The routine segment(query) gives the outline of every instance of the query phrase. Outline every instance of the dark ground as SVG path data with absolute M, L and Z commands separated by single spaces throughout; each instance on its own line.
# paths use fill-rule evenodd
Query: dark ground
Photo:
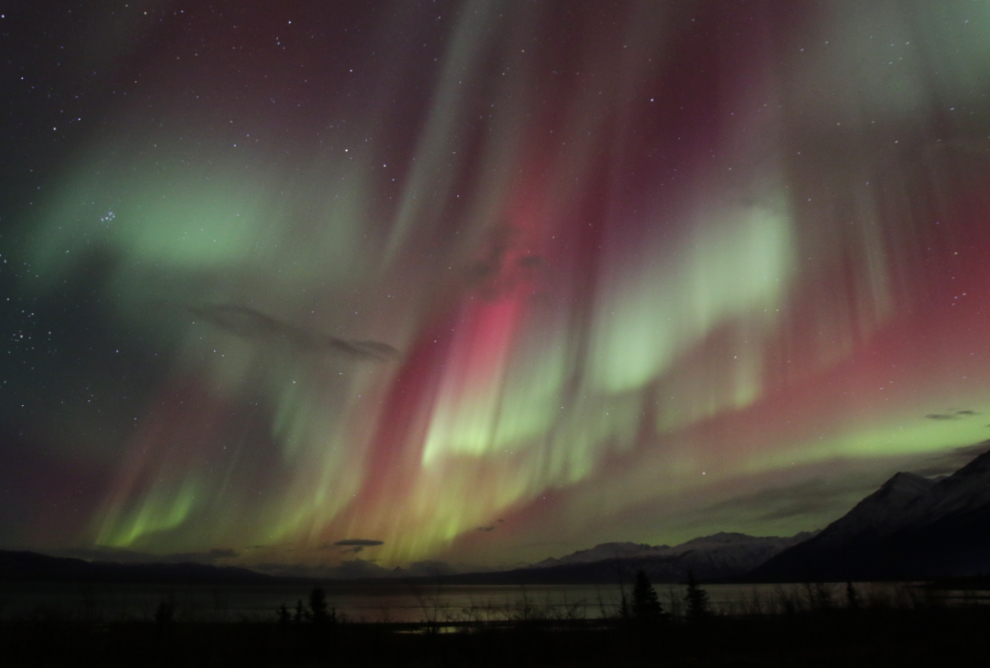
M 990 652 L 990 607 L 969 607 L 902 610 L 828 610 L 769 616 L 713 617 L 697 622 L 638 623 L 629 621 L 520 621 L 498 626 L 467 625 L 443 633 L 422 625 L 348 624 L 204 623 L 147 621 L 104 623 L 43 619 L 12 621 L 0 623 L 0 664 L 10 668 L 21 666 L 356 666 L 523 666 L 717 666 L 722 667 L 827 666 L 953 666 L 984 665 Z

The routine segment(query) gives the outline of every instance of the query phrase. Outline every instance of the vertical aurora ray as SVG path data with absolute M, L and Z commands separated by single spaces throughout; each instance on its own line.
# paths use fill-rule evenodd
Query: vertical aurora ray
M 989 15 L 985 4 L 809 3 L 800 16 L 785 3 L 593 3 L 450 0 L 431 13 L 384 1 L 376 12 L 306 3 L 291 9 L 196 11 L 167 19 L 201 49 L 195 59 L 166 30 L 145 66 L 155 78 L 132 92 L 111 123 L 82 147 L 40 204 L 27 236 L 38 278 L 31 290 L 54 304 L 70 281 L 92 286 L 107 327 L 166 359 L 152 387 L 134 389 L 144 406 L 96 460 L 115 477 L 76 543 L 162 553 L 234 547 L 244 563 L 322 564 L 349 557 L 326 547 L 346 537 L 381 540 L 367 552 L 384 567 L 432 558 L 505 564 L 612 539 L 659 543 L 722 529 L 770 533 L 813 528 L 844 511 L 845 497 L 828 497 L 805 515 L 731 501 L 849 467 L 868 485 L 900 466 L 988 439 L 990 307 L 990 119 L 983 98 L 990 87 Z M 369 340 L 400 351 L 386 360 L 361 352 Z M 218 306 L 242 308 L 240 323 L 209 316 Z

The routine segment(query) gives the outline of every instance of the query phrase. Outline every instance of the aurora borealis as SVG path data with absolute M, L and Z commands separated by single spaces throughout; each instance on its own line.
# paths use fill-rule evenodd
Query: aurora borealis
M 357 558 L 388 568 L 426 560 L 489 566 L 537 560 L 612 540 L 667 544 L 722 530 L 778 536 L 823 527 L 897 470 L 949 472 L 990 437 L 990 7 L 986 0 L 616 0 L 396 0 L 270 3 L 149 1 L 26 6 L 0 12 L 4 62 L 0 281 L 4 346 L 0 376 L 0 547 L 198 555 L 259 568 L 328 566 Z

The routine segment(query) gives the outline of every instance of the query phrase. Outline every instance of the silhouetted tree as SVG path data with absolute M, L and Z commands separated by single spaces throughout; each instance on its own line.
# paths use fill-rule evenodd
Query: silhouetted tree
M 710 615 L 710 611 L 708 595 L 698 584 L 693 573 L 689 571 L 688 576 L 686 593 L 684 598 L 686 607 L 686 615 L 689 621 L 700 621 L 706 618 Z
M 174 600 L 170 595 L 160 601 L 157 607 L 154 617 L 156 623 L 160 625 L 169 625 L 174 619 L 176 606 Z
M 859 609 L 860 605 L 859 595 L 857 590 L 851 581 L 848 581 L 846 585 L 846 598 L 847 608 L 850 610 L 855 610 Z
M 292 621 L 291 614 L 284 603 L 277 609 L 277 622 L 279 627 L 283 629 L 287 628 Z
M 663 615 L 663 609 L 658 596 L 644 570 L 640 569 L 636 575 L 633 593 L 632 616 L 639 620 L 660 620 Z
M 308 617 L 315 625 L 326 625 L 334 621 L 336 616 L 334 610 L 329 610 L 327 604 L 325 591 L 321 588 L 317 587 L 312 590 L 309 599 L 309 610 Z
M 819 582 L 812 583 L 808 582 L 806 585 L 809 607 L 814 611 L 826 611 L 832 608 L 833 603 L 831 587 L 827 583 Z
M 302 601 L 298 599 L 293 620 L 294 624 L 301 624 L 304 620 L 306 616 Z
M 619 617 L 624 620 L 629 620 L 632 616 L 631 605 L 630 607 L 624 588 L 621 592 L 621 600 L 619 610 Z

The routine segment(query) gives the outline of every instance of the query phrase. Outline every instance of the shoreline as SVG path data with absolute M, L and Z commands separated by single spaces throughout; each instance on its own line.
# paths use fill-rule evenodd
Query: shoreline
M 43 619 L 0 622 L 0 654 L 11 668 L 18 666 L 318 666 L 582 666 L 613 665 L 639 666 L 938 665 L 948 665 L 990 652 L 990 638 L 984 631 L 990 623 L 990 606 L 976 605 L 951 607 L 824 609 L 769 615 L 711 615 L 699 620 L 665 619 L 649 622 L 633 619 L 521 619 L 496 623 L 471 622 L 371 623 L 344 622 L 280 624 L 270 621 L 240 621 L 233 623 L 158 621 L 96 622 Z

